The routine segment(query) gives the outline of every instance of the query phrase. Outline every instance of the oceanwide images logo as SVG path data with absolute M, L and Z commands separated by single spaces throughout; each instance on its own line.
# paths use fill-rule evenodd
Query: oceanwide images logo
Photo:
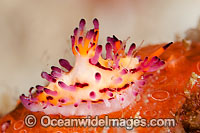
M 122 128 L 126 127 L 126 129 L 130 130 L 134 128 L 134 127 L 145 126 L 146 122 L 146 120 L 144 119 L 135 119 L 131 118 L 127 119 L 121 118 L 112 118 L 112 119 L 107 116 L 106 116 L 103 118 L 99 118 L 99 116 L 96 116 L 92 118 L 91 116 L 87 116 L 87 118 L 82 118 L 64 119 L 52 119 L 48 116 L 43 116 L 41 119 L 41 125 L 45 127 L 50 127 L 48 126 L 57 127 L 64 127 L 62 126 L 69 127 L 124 127 Z
M 64 119 L 60 118 L 56 119 L 57 118 L 51 118 L 51 117 L 47 115 L 40 117 L 40 125 L 47 128 L 48 127 L 118 127 L 125 128 L 128 130 L 132 130 L 133 128 L 140 127 L 165 127 L 173 127 L 176 125 L 175 121 L 176 123 L 175 119 L 151 119 L 148 123 L 146 119 L 142 118 L 138 119 L 139 118 L 109 118 L 109 116 L 105 115 L 104 118 L 100 118 L 99 116 L 93 116 L 95 117 L 89 116 L 88 116 L 85 118 L 68 118 Z M 33 127 L 37 124 L 37 120 L 35 116 L 33 115 L 27 115 L 25 118 L 25 123 L 27 127 Z

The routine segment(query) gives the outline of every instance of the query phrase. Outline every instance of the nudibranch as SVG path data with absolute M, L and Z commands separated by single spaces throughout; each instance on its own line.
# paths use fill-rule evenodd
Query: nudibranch
M 99 115 L 106 114 L 120 110 L 131 104 L 136 98 L 138 94 L 142 91 L 141 86 L 143 86 L 146 78 L 150 76 L 152 72 L 156 71 L 164 65 L 164 62 L 157 57 L 168 47 L 173 43 L 170 43 L 162 47 L 149 56 L 142 60 L 139 56 L 135 56 L 137 49 L 133 42 L 127 52 L 125 51 L 126 45 L 126 41 L 121 41 L 115 36 L 107 38 L 107 44 L 105 45 L 106 53 L 105 58 L 102 54 L 103 46 L 98 44 L 99 28 L 99 23 L 97 19 L 93 19 L 94 28 L 86 32 L 85 29 L 86 20 L 82 19 L 80 20 L 79 27 L 74 29 L 74 35 L 71 36 L 72 50 L 76 60 L 74 67 L 70 65 L 69 61 L 60 58 L 59 62 L 62 68 L 54 66 L 51 67 L 52 70 L 50 74 L 46 72 L 42 72 L 41 77 L 50 82 L 47 86 L 42 86 L 38 85 L 29 89 L 30 94 L 26 97 L 23 93 L 20 97 L 22 104 L 28 109 L 33 112 L 41 111 L 47 114 L 60 114 L 65 116 L 76 115 L 74 116 Z

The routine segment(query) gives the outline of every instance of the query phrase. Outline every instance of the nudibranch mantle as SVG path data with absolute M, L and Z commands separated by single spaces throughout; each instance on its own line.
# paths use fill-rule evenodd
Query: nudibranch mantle
M 99 27 L 99 23 L 97 19 L 93 19 L 94 28 L 85 33 L 85 20 L 83 19 L 79 22 L 79 27 L 74 29 L 74 34 L 71 38 L 72 47 L 72 51 L 76 58 L 75 66 L 73 68 L 68 61 L 64 59 L 60 59 L 59 62 L 63 68 L 52 66 L 52 71 L 50 75 L 46 72 L 42 72 L 41 76 L 50 83 L 46 86 L 37 85 L 35 88 L 33 87 L 29 90 L 30 94 L 26 97 L 23 93 L 20 97 L 21 101 L 26 108 L 34 112 L 41 111 L 47 114 L 61 114 L 65 116 L 75 115 L 79 116 L 92 115 L 97 115 L 106 114 L 117 111 L 126 107 L 132 103 L 141 90 L 141 86 L 143 86 L 148 75 L 146 73 L 155 71 L 164 65 L 164 61 L 161 61 L 157 56 L 162 53 L 161 51 L 165 50 L 171 43 L 166 45 L 151 55 L 149 58 L 147 56 L 143 61 L 138 57 L 134 57 L 136 47 L 134 43 L 130 46 L 129 51 L 125 53 L 126 41 L 118 40 L 115 36 L 107 38 L 106 51 L 106 56 L 104 59 L 102 55 L 102 45 L 98 45 Z

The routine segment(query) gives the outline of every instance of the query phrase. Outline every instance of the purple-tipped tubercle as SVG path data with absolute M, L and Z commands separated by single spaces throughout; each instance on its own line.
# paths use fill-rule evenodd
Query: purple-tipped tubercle
M 51 74 L 53 77 L 58 78 L 62 76 L 62 74 L 56 71 L 52 71 Z
M 63 71 L 61 69 L 55 66 L 53 66 L 51 67 L 52 71 L 57 71 L 55 72 L 61 73 Z
M 113 38 L 109 37 L 107 37 L 107 42 L 113 45 L 114 45 L 115 42 Z
M 75 44 L 75 36 L 71 36 L 71 40 L 72 46 L 73 48 Z
M 47 96 L 46 99 L 49 100 L 53 100 L 53 97 L 51 96 Z
M 90 40 L 94 35 L 95 34 L 93 29 L 91 29 L 91 30 L 87 32 L 86 37 L 86 38 Z
M 78 28 L 77 26 L 74 30 L 74 35 L 75 37 L 78 33 Z
M 89 95 L 91 97 L 89 98 L 95 99 L 96 95 L 97 94 L 93 91 L 91 91 Z
M 106 92 L 108 96 L 113 97 L 113 93 L 109 91 Z
M 37 90 L 43 90 L 45 88 L 43 86 L 39 85 L 36 86 Z
M 83 31 L 86 23 L 87 22 L 83 19 L 82 18 L 79 24 L 79 28 L 82 32 Z
M 121 72 L 121 73 L 119 74 L 124 75 L 128 73 L 128 70 L 124 68 Z
M 69 71 L 73 68 L 68 61 L 64 59 L 60 59 L 59 61 L 60 65 Z
M 94 21 L 93 19 L 94 29 L 99 29 L 99 23 L 97 19 L 95 17 Z
M 30 95 L 31 94 L 33 89 L 35 88 L 33 87 L 32 86 L 29 90 Z
M 106 46 L 106 59 L 112 59 L 112 45 L 109 43 L 107 43 Z
M 65 103 L 70 100 L 68 98 L 64 98 L 62 99 L 57 100 L 61 103 Z
M 73 86 L 69 86 L 64 83 L 65 82 L 59 81 L 58 84 L 62 89 L 70 91 L 75 91 L 76 89 L 77 88 Z
M 36 90 L 37 95 L 38 94 L 40 94 L 44 91 L 42 90 Z
M 134 42 L 130 47 L 128 52 L 127 55 L 128 56 L 132 56 L 133 52 L 133 50 L 134 50 L 136 46 Z
M 101 78 L 101 74 L 97 72 L 96 74 L 95 72 L 95 78 L 98 82 Z
M 98 45 L 96 48 L 95 54 L 93 58 L 90 59 L 90 60 L 93 65 L 97 64 L 98 62 L 99 57 L 102 51 L 102 45 Z
M 82 43 L 83 39 L 83 37 L 79 37 L 78 42 L 80 45 Z
M 78 107 L 78 103 L 76 103 L 75 102 L 74 107 Z
M 47 88 L 44 88 L 44 92 L 49 95 L 56 96 L 57 95 L 57 91 L 53 91 Z
M 46 72 L 42 72 L 41 75 L 41 77 L 47 80 L 47 81 L 55 83 L 56 81 L 56 79 L 51 75 Z

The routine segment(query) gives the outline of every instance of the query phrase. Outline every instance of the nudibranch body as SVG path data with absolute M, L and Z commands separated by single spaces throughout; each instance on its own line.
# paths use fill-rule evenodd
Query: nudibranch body
M 126 107 L 135 100 L 136 96 L 141 92 L 141 86 L 145 83 L 145 79 L 151 74 L 148 73 L 158 70 L 165 63 L 157 57 L 168 47 L 173 43 L 170 43 L 161 48 L 148 57 L 142 60 L 138 57 L 135 57 L 136 47 L 134 43 L 129 48 L 128 52 L 125 51 L 126 45 L 126 41 L 122 41 L 116 38 L 115 36 L 107 38 L 107 43 L 105 47 L 106 51 L 106 57 L 102 57 L 102 45 L 98 45 L 99 27 L 99 23 L 97 19 L 93 19 L 94 28 L 85 33 L 85 21 L 83 18 L 80 22 L 79 27 L 74 29 L 74 34 L 71 38 L 72 47 L 72 51 L 76 58 L 75 66 L 73 68 L 68 61 L 64 59 L 60 59 L 59 62 L 63 68 L 52 66 L 52 71 L 50 75 L 46 72 L 42 72 L 41 76 L 50 83 L 46 86 L 37 85 L 35 88 L 31 87 L 29 96 L 22 95 L 20 98 L 24 106 L 28 109 L 34 112 L 41 111 L 47 114 L 61 114 L 65 116 L 75 115 L 79 116 L 92 115 L 97 115 L 106 114 L 117 111 Z

